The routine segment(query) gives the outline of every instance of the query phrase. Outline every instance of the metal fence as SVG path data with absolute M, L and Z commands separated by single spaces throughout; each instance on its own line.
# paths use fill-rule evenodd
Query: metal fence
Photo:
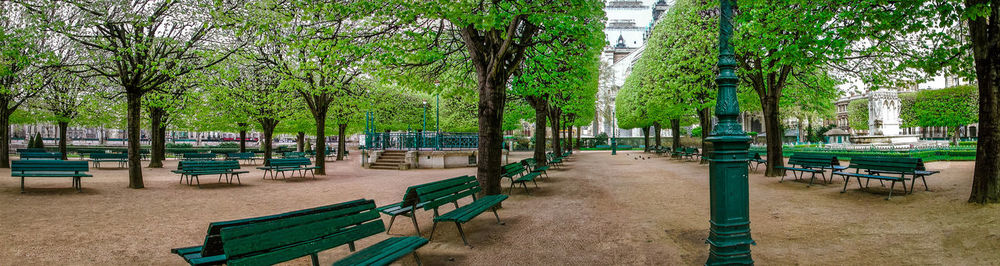
M 365 148 L 372 150 L 453 150 L 478 149 L 478 133 L 458 133 L 436 132 L 413 132 L 385 133 L 367 132 L 365 135 Z

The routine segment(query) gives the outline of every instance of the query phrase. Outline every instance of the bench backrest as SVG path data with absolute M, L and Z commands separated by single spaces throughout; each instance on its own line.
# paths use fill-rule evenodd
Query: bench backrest
M 268 160 L 265 165 L 270 166 L 276 166 L 293 167 L 300 166 L 311 165 L 312 163 L 309 158 L 303 157 L 294 157 L 290 158 L 277 158 Z
M 90 158 L 93 159 L 127 159 L 128 155 L 127 153 L 105 153 L 102 152 L 98 153 L 89 153 Z
M 240 169 L 240 165 L 237 161 L 229 160 L 224 161 L 180 161 L 178 164 L 178 170 L 189 171 L 200 171 L 223 170 L 229 170 Z
M 227 157 L 240 158 L 252 158 L 254 157 L 254 153 L 252 152 L 245 152 L 241 153 L 228 153 Z
M 20 158 L 25 159 L 41 158 L 42 159 L 60 159 L 62 158 L 62 154 L 57 152 L 49 153 L 51 152 L 24 152 L 19 154 Z
M 212 159 L 216 158 L 216 154 L 212 153 L 183 153 L 183 158 L 186 159 Z
M 408 206 L 416 206 L 417 203 L 425 203 L 422 207 L 426 210 L 436 209 L 439 206 L 456 201 L 467 196 L 472 196 L 475 200 L 475 194 L 481 190 L 478 182 L 474 176 L 461 176 L 457 177 L 433 182 L 411 187 L 407 189 L 407 194 L 404 198 L 404 204 Z
M 81 149 L 77 151 L 77 152 L 81 154 L 89 154 L 102 153 L 106 153 L 106 151 L 101 149 Z
M 755 159 L 762 159 L 759 153 L 760 152 L 748 152 L 748 158 L 752 160 Z
M 305 152 L 284 152 L 282 155 L 283 157 L 288 158 L 305 157 Z
M 820 154 L 800 153 L 796 153 L 789 158 L 789 165 L 797 165 L 805 167 L 817 167 L 828 168 L 835 165 L 839 165 L 839 161 L 836 157 L 832 155 Z
M 517 175 L 520 174 L 525 171 L 525 169 L 521 162 L 518 162 L 509 164 L 503 166 L 501 170 L 502 170 L 501 175 L 504 176 L 510 176 L 512 177 Z
M 89 171 L 89 165 L 87 161 L 74 161 L 52 160 L 16 160 L 11 162 L 11 172 L 84 172 Z
M 47 151 L 43 148 L 24 148 L 20 149 L 16 149 L 16 151 L 19 153 L 32 152 L 45 152 Z
M 308 213 L 274 218 L 268 220 L 221 228 L 220 233 L 223 249 L 227 257 L 227 265 L 270 265 L 280 263 L 359 240 L 386 231 L 373 200 L 360 200 L 337 205 L 334 207 Z
M 858 157 L 852 157 L 851 159 L 849 168 L 852 168 L 860 170 L 871 170 L 886 171 L 906 173 L 912 173 L 917 170 L 920 160 L 916 158 L 896 157 L 870 157 L 860 156 Z

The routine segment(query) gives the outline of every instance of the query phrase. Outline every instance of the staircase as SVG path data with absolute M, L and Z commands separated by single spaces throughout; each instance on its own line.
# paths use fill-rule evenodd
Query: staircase
M 371 164 L 370 168 L 376 169 L 399 170 L 401 165 L 405 163 L 405 159 L 406 151 L 396 151 L 386 150 L 379 156 L 375 163 Z

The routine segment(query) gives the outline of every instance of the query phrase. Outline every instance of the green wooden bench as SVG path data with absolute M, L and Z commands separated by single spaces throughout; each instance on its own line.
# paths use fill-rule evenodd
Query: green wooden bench
M 546 156 L 548 160 L 548 164 L 554 166 L 560 167 L 563 166 L 563 162 L 562 158 L 552 153 L 548 153 Z
M 282 155 L 283 158 L 304 158 L 306 157 L 306 153 L 304 152 L 286 152 L 282 153 Z
M 535 180 L 540 174 L 539 172 L 535 172 L 529 171 L 521 162 L 517 162 L 502 166 L 501 173 L 501 178 L 507 178 L 512 182 L 508 190 L 509 195 L 512 191 L 513 187 L 517 184 L 521 184 L 525 191 L 525 192 L 530 194 L 530 190 L 528 188 L 526 184 L 529 181 L 533 182 L 537 188 L 537 183 Z
M 21 181 L 21 193 L 25 193 L 24 179 L 27 177 L 38 177 L 42 178 L 65 177 L 72 178 L 72 187 L 81 192 L 82 190 L 81 177 L 92 177 L 92 175 L 85 173 L 89 171 L 88 163 L 84 161 L 43 160 L 14 160 L 11 165 L 11 173 L 12 177 L 20 177 Z
M 385 231 L 385 226 L 375 209 L 375 203 L 371 200 L 361 199 L 337 204 L 280 214 L 246 219 L 211 223 L 203 245 L 172 249 L 171 252 L 180 256 L 191 265 L 272 265 L 308 255 L 312 260 L 313 265 L 319 265 L 318 252 L 347 244 L 351 252 L 355 251 L 355 242 L 368 237 Z M 354 253 L 337 261 L 332 265 L 387 265 L 408 254 L 413 254 L 415 261 L 420 262 L 415 250 L 426 244 L 428 240 L 418 236 L 406 236 L 389 238 Z
M 295 173 L 299 172 L 301 177 L 305 177 L 304 175 L 305 171 L 309 171 L 312 175 L 313 178 L 315 178 L 314 170 L 319 167 L 313 166 L 309 158 L 303 157 L 294 157 L 290 158 L 282 158 L 272 159 L 265 161 L 265 166 L 256 168 L 264 171 L 264 175 L 263 177 L 265 180 L 269 172 L 272 177 L 272 180 L 276 179 L 276 173 L 282 173 L 284 179 L 286 177 L 285 172 L 291 171 L 292 173 L 291 177 L 295 177 Z
M 102 149 L 80 149 L 76 151 L 81 157 L 88 156 L 89 154 L 100 153 L 106 153 L 106 151 Z
M 118 168 L 123 168 L 127 166 L 127 162 L 128 156 L 126 153 L 102 153 L 89 153 L 90 161 L 93 162 L 95 168 L 100 168 L 100 164 L 103 162 L 107 162 L 118 163 Z
M 435 199 L 426 199 L 422 201 L 417 195 L 416 192 L 417 188 L 432 186 L 437 186 L 442 183 L 453 182 L 454 179 L 467 178 L 467 175 L 443 180 L 416 185 L 408 187 L 404 193 L 402 201 L 384 206 L 378 208 L 378 211 L 390 216 L 390 222 L 386 233 L 388 233 L 394 223 L 395 218 L 400 215 L 410 218 L 418 235 L 421 235 L 420 230 L 415 215 L 415 210 L 421 208 L 426 204 L 431 202 Z M 454 199 L 452 202 L 457 209 L 459 206 L 457 202 L 458 199 Z
M 217 156 L 213 153 L 183 153 L 182 158 L 182 160 L 191 161 L 207 161 L 216 160 Z
M 252 152 L 243 152 L 241 153 L 230 153 L 226 154 L 226 160 L 230 160 L 243 161 L 253 164 L 256 164 L 256 157 L 254 153 Z
M 509 196 L 505 195 L 489 195 L 481 197 L 477 199 L 476 194 L 481 191 L 481 187 L 474 176 L 464 176 L 446 180 L 433 185 L 423 186 L 415 189 L 416 197 L 420 202 L 428 202 L 422 206 L 424 210 L 434 210 L 434 225 L 433 223 L 430 239 L 432 239 L 438 222 L 454 222 L 463 240 L 464 244 L 468 246 L 468 242 L 462 229 L 461 224 L 465 223 L 482 213 L 488 210 L 492 210 L 497 220 L 497 224 L 501 224 L 495 208 Z M 473 202 L 442 215 L 439 215 L 438 207 L 448 203 L 454 202 L 467 196 L 472 196 Z
M 798 155 L 801 158 L 809 160 L 824 161 L 828 161 L 829 163 L 821 167 L 824 169 L 832 169 L 833 171 L 837 171 L 846 169 L 848 167 L 841 166 L 839 160 L 837 156 L 831 154 L 811 153 L 797 153 L 794 155 Z
M 225 177 L 227 183 L 231 183 L 232 178 L 234 178 L 241 184 L 239 177 L 240 174 L 248 173 L 248 171 L 235 171 L 240 169 L 240 164 L 236 161 L 227 160 L 225 161 L 180 161 L 178 165 L 178 169 L 171 171 L 181 175 L 181 184 L 186 178 L 189 186 L 193 178 L 196 182 L 197 185 L 200 189 L 200 180 L 199 176 L 206 175 L 219 175 L 219 183 Z
M 752 170 L 756 171 L 759 166 L 763 164 L 766 168 L 767 162 L 767 160 L 761 157 L 759 152 L 749 152 L 748 155 L 749 160 L 748 167 L 750 166 L 750 163 L 753 163 Z
M 35 159 L 50 160 L 62 160 L 62 153 L 56 152 L 24 152 L 19 154 L 20 160 L 31 160 Z
M 783 182 L 783 180 L 787 175 L 790 170 L 797 180 L 801 180 L 805 173 L 811 174 L 810 182 L 807 187 L 811 186 L 814 182 L 817 173 L 823 178 L 823 182 L 826 183 L 827 179 L 825 173 L 825 169 L 830 167 L 831 160 L 827 159 L 803 156 L 799 154 L 795 154 L 789 158 L 787 166 L 778 166 L 777 169 L 783 169 L 784 171 L 783 175 L 779 183 Z
M 888 159 L 884 157 L 867 157 L 862 156 L 851 158 L 848 168 L 856 170 L 853 174 L 847 171 L 837 171 L 832 174 L 844 177 L 844 187 L 841 193 L 845 193 L 847 184 L 852 177 L 857 179 L 859 188 L 863 189 L 868 187 L 868 184 L 871 179 L 879 180 L 881 184 L 884 181 L 890 181 L 891 185 L 889 189 L 889 194 L 886 200 L 891 199 L 895 184 L 899 182 L 903 184 L 904 194 L 912 193 L 914 183 L 917 177 L 922 177 L 922 175 L 917 173 L 918 161 L 914 158 L 900 158 Z M 914 177 L 911 183 L 911 188 L 908 192 L 906 186 L 906 181 L 912 179 L 907 177 L 908 175 Z M 867 179 L 863 187 L 861 183 L 861 177 Z M 926 189 L 926 180 L 924 182 Z
M 542 174 L 547 178 L 548 178 L 547 172 L 550 168 L 551 167 L 547 165 L 543 166 L 538 166 L 537 161 L 533 158 L 527 158 L 521 161 L 521 162 L 527 169 L 531 169 L 532 172 L 538 172 Z
M 48 152 L 43 148 L 23 148 L 21 149 L 16 149 L 17 154 L 18 153 L 33 152 Z

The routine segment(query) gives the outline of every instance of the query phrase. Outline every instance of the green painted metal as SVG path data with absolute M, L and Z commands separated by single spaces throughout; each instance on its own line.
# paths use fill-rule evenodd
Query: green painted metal
M 748 152 L 750 139 L 743 130 L 738 120 L 739 108 L 736 92 L 738 82 L 734 49 L 730 42 L 733 30 L 733 0 L 720 0 L 719 19 L 719 75 L 716 80 L 718 85 L 716 114 L 719 121 L 707 139 L 709 146 L 704 148 L 710 151 L 710 206 L 711 210 L 710 233 L 706 242 L 711 245 L 706 265 L 728 265 L 737 264 L 752 265 L 754 262 L 751 256 L 750 245 L 756 244 L 750 235 L 748 173 Z
M 366 148 L 372 150 L 410 150 L 427 149 L 450 150 L 465 150 L 478 148 L 478 133 L 425 132 L 404 132 L 390 133 L 366 132 Z

